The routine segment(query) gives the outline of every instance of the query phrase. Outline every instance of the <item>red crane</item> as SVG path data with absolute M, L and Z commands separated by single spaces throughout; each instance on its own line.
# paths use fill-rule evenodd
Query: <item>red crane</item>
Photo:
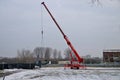
M 67 44 L 71 49 L 72 51 L 70 54 L 71 58 L 72 58 L 71 63 L 72 64 L 68 64 L 64 66 L 67 67 L 75 68 L 79 69 L 79 67 L 83 67 L 85 66 L 79 64 L 83 62 L 83 58 L 81 58 L 77 52 L 68 38 L 64 33 L 63 31 L 53 16 L 47 7 L 44 2 L 40 3 L 43 5 L 49 14 L 56 25 L 62 34 Z M 72 56 L 72 52 L 74 53 L 77 60 L 75 60 Z M 76 64 L 76 62 L 77 62 L 77 63 Z

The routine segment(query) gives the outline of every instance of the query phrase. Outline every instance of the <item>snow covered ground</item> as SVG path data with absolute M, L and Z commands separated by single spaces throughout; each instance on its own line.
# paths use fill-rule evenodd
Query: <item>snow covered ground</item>
M 16 72 L 5 77 L 5 80 L 120 80 L 120 68 L 97 68 L 93 67 L 95 68 L 87 68 L 87 70 L 74 70 L 68 69 L 64 70 L 64 68 L 45 68 L 30 70 L 20 69 L 16 69 L 4 70 L 4 72 L 8 72 L 12 71 Z M 0 80 L 3 80 L 3 77 L 0 77 Z

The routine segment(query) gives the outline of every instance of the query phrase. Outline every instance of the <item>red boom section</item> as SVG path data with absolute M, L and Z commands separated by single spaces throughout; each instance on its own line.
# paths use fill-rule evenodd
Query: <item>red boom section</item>
M 40 3 L 43 4 L 45 8 L 48 12 L 52 19 L 55 23 L 58 28 L 62 34 L 67 43 L 67 44 L 71 49 L 75 55 L 77 59 L 79 62 L 83 62 L 83 58 L 80 57 L 75 49 L 72 44 L 69 40 L 67 36 L 66 36 L 62 30 L 53 16 L 47 7 L 44 2 Z

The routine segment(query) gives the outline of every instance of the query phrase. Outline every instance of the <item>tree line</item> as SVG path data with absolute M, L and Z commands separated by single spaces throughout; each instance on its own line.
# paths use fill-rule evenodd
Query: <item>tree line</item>
M 49 47 L 37 47 L 33 49 L 33 51 L 26 49 L 18 50 L 17 52 L 17 56 L 13 58 L 0 58 L 0 63 L 4 63 L 2 62 L 9 63 L 34 63 L 41 60 L 43 61 L 46 60 L 57 60 L 55 61 L 60 60 L 71 60 L 71 58 L 70 54 L 72 51 L 68 48 L 67 48 L 62 52 L 56 49 L 53 49 Z M 101 63 L 102 60 L 99 58 L 85 57 L 84 58 L 84 63 L 89 64 L 97 63 Z M 72 52 L 72 56 L 75 60 L 75 56 Z
M 17 50 L 17 54 L 16 57 L 12 58 L 6 57 L 0 57 L 0 63 L 5 63 L 3 62 L 8 63 L 33 63 L 37 61 L 38 60 L 69 60 L 70 58 L 70 54 L 69 56 L 70 52 L 70 49 L 69 48 L 65 49 L 62 53 L 60 50 L 49 48 L 51 47 L 37 47 L 33 49 L 33 51 L 27 49 Z
M 60 50 L 49 48 L 51 47 L 37 47 L 32 50 L 34 51 L 31 51 L 27 49 L 18 50 L 17 52 L 17 56 L 15 58 L 11 58 L 14 59 L 12 61 L 20 63 L 22 62 L 25 63 L 35 62 L 39 60 L 60 60 L 65 59 L 66 60 L 70 59 L 70 54 L 69 56 L 70 50 L 69 48 L 65 49 L 62 53 Z M 8 62 L 10 61 L 9 59 Z

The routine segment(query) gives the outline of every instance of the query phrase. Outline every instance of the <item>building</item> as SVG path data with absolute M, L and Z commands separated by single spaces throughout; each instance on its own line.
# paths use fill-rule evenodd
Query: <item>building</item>
M 120 63 L 120 49 L 110 49 L 108 50 L 109 49 L 103 51 L 103 62 L 106 63 Z

